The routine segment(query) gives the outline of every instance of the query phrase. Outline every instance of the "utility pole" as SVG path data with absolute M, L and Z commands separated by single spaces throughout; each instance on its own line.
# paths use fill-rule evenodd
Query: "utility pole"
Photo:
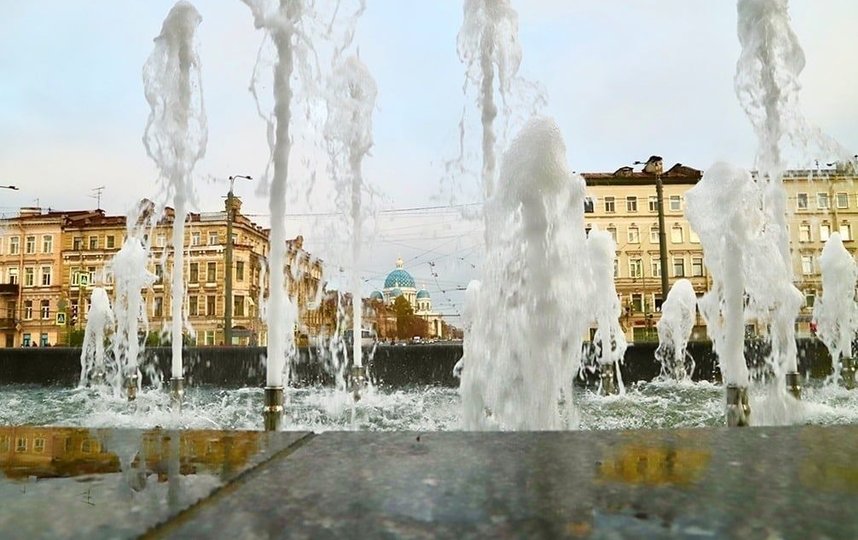
M 233 223 L 235 215 L 233 190 L 235 179 L 242 179 L 252 180 L 252 177 L 245 175 L 235 175 L 229 177 L 230 187 L 227 197 L 226 206 L 226 217 L 227 225 L 225 257 L 225 294 L 224 317 L 224 343 L 227 347 L 232 345 L 232 335 L 233 295 L 233 282 L 232 278 L 233 268 L 233 244 L 232 237 Z

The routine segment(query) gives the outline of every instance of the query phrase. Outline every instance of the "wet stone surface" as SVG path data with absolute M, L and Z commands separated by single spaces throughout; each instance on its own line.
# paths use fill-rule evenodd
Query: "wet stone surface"
M 26 426 L 0 428 L 0 538 L 134 538 L 177 514 L 211 493 L 305 437 L 306 433 L 281 433 L 205 431 L 84 429 Z
M 676 538 L 858 538 L 858 515 L 850 501 L 858 500 L 858 462 L 853 458 L 858 439 L 856 427 L 811 427 L 548 433 L 327 433 L 313 437 L 289 455 L 271 460 L 243 477 L 232 489 L 219 493 L 155 532 L 156 536 L 175 538 L 278 538 L 466 537 Z

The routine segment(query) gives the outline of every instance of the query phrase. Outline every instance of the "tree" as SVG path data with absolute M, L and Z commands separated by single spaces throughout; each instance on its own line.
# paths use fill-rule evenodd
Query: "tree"
M 427 335 L 428 327 L 426 321 L 414 314 L 413 309 L 409 301 L 403 296 L 399 296 L 394 300 L 393 309 L 396 316 L 396 337 L 399 339 L 406 339 L 417 336 L 424 337 Z

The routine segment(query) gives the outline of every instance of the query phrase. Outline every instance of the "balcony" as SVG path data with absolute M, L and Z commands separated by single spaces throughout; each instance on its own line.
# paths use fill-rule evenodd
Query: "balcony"
M 19 291 L 19 284 L 5 283 L 0 285 L 0 295 L 12 295 L 17 296 Z
M 0 318 L 0 330 L 16 329 L 17 321 L 13 318 Z

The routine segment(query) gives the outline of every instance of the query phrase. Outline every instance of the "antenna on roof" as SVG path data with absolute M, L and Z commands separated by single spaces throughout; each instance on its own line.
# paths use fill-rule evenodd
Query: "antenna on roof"
M 97 210 L 101 210 L 101 199 L 103 191 L 106 189 L 105 186 L 100 186 L 95 188 L 94 187 L 91 191 L 95 192 L 95 195 L 91 195 L 88 197 L 97 199 Z

